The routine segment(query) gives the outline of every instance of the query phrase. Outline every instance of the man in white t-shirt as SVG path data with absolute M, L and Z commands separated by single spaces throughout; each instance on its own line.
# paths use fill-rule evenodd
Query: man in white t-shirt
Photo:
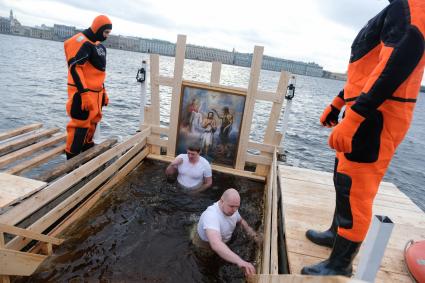
M 174 161 L 167 167 L 166 172 L 167 177 L 170 177 L 178 173 L 177 180 L 180 187 L 187 191 L 191 193 L 197 193 L 205 190 L 209 188 L 212 184 L 212 170 L 210 165 L 207 160 L 200 155 L 200 146 L 189 146 L 187 150 L 187 154 L 182 154 L 178 155 Z
M 250 275 L 255 274 L 256 271 L 254 266 L 241 258 L 228 247 L 226 243 L 230 240 L 237 224 L 240 224 L 248 235 L 254 239 L 257 243 L 261 242 L 261 238 L 257 234 L 239 214 L 238 209 L 240 206 L 240 198 L 239 194 L 236 190 L 231 188 L 225 191 L 219 201 L 208 207 L 202 214 L 199 220 L 196 233 L 193 240 L 194 244 L 202 248 L 209 244 L 209 247 L 222 258 L 227 261 L 238 265 L 245 273 L 245 275 Z

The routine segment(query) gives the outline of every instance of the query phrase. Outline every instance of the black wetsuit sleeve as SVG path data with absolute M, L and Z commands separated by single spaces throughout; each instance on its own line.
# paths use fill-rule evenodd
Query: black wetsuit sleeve
M 391 50 L 390 55 L 381 54 L 380 61 L 377 65 L 377 70 L 382 70 L 370 90 L 361 94 L 351 108 L 364 117 L 373 110 L 378 108 L 386 99 L 390 98 L 400 85 L 408 78 L 422 58 L 424 51 L 424 37 L 417 27 L 410 24 L 410 16 L 408 4 L 406 0 L 396 0 L 390 4 L 381 33 L 380 38 L 384 45 L 383 49 Z M 375 70 L 372 74 L 376 73 Z

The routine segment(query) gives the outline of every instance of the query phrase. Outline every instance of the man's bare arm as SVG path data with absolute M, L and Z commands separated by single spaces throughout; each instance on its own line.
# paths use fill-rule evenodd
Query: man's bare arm
M 211 248 L 222 258 L 227 261 L 233 263 L 237 265 L 242 269 L 243 269 L 246 275 L 251 275 L 255 274 L 255 267 L 250 263 L 242 259 L 235 253 L 222 241 L 220 233 L 218 231 L 210 229 L 206 229 L 206 235 L 210 244 Z

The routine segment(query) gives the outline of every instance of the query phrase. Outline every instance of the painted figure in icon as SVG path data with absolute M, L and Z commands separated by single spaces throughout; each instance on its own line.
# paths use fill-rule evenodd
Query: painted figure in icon
M 232 128 L 233 122 L 233 116 L 234 115 L 230 114 L 229 108 L 226 106 L 224 107 L 223 108 L 223 113 L 221 116 L 215 109 L 211 109 L 215 112 L 217 116 L 221 121 L 220 131 L 219 135 L 220 139 L 221 151 L 228 154 L 230 153 L 229 144 L 229 139 Z
M 210 149 L 212 148 L 213 144 L 213 140 L 214 134 L 217 128 L 215 119 L 214 118 L 214 112 L 208 112 L 208 114 L 206 118 L 205 117 L 202 123 L 202 127 L 204 130 L 201 137 L 201 154 L 209 155 L 208 154 Z

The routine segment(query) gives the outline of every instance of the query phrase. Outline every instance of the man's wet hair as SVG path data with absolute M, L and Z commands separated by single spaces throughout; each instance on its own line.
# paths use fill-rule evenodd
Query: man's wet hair
M 200 145 L 194 144 L 192 144 L 188 146 L 187 149 L 187 150 L 194 151 L 198 152 L 198 154 L 201 150 L 201 149 Z

